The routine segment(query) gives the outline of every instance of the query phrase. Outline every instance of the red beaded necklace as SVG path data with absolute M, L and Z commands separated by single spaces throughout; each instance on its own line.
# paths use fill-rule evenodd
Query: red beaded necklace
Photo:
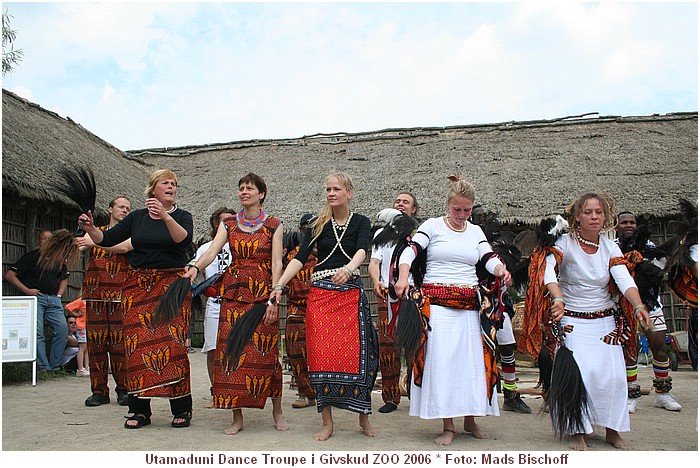
M 249 227 L 254 227 L 261 223 L 266 217 L 266 213 L 261 209 L 259 214 L 254 220 L 250 220 L 244 216 L 244 211 L 242 208 L 237 214 L 237 218 L 240 224 Z

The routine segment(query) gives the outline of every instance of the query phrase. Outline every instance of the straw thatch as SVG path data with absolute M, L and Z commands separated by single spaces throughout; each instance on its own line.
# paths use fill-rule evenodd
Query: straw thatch
M 61 169 L 82 165 L 90 167 L 96 175 L 97 189 L 96 220 L 106 223 L 108 202 L 117 195 L 128 195 L 135 206 L 142 206 L 144 200 L 143 189 L 147 182 L 149 170 L 141 164 L 129 160 L 124 153 L 69 119 L 65 119 L 8 91 L 3 90 L 2 119 L 2 182 L 3 214 L 2 273 L 26 252 L 36 247 L 36 235 L 39 230 L 65 228 L 72 231 L 77 227 L 78 206 L 65 196 L 52 189 L 52 183 L 61 181 Z M 70 276 L 69 288 L 63 299 L 68 301 L 79 295 L 83 267 Z M 3 295 L 16 293 L 8 283 L 3 282 Z
M 123 194 L 130 197 L 134 205 L 142 205 L 145 198 L 143 192 L 150 169 L 127 158 L 123 152 L 101 139 L 70 119 L 66 119 L 3 89 L 2 160 L 2 179 L 3 197 L 15 196 L 68 208 L 75 208 L 76 218 L 78 211 L 76 206 L 65 197 L 51 189 L 47 181 L 56 181 L 60 168 L 83 164 L 89 166 L 95 174 L 97 183 L 97 210 L 104 214 L 110 200 L 116 196 Z
M 130 151 L 129 155 L 158 167 L 172 168 L 180 178 L 179 200 L 193 213 L 198 237 L 207 234 L 209 214 L 220 205 L 237 206 L 237 180 L 249 171 L 260 174 L 267 181 L 269 192 L 265 209 L 281 218 L 289 225 L 295 225 L 303 212 L 319 212 L 324 200 L 323 187 L 325 176 L 336 169 L 349 173 L 356 183 L 352 209 L 371 217 L 391 203 L 398 190 L 410 190 L 419 198 L 421 218 L 444 214 L 448 174 L 460 174 L 476 186 L 477 202 L 498 213 L 504 222 L 532 224 L 549 215 L 561 213 L 574 197 L 588 191 L 604 191 L 614 196 L 616 207 L 651 217 L 666 217 L 675 215 L 678 198 L 697 199 L 698 135 L 697 112 L 635 117 L 598 117 L 582 116 L 543 121 L 518 122 L 443 128 L 392 129 L 354 134 L 316 135 L 284 140 L 259 140 L 197 146 Z

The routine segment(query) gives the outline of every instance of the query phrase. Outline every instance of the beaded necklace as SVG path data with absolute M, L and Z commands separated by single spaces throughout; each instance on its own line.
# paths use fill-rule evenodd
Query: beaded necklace
M 445 216 L 445 221 L 447 225 L 452 231 L 460 233 L 465 231 L 467 227 L 467 223 L 465 222 L 463 226 L 459 229 L 455 228 L 452 224 L 449 216 Z
M 338 225 L 334 217 L 331 218 L 332 228 L 336 241 L 336 244 L 328 255 L 322 260 L 317 262 L 317 266 L 321 264 L 328 260 L 336 250 L 336 249 L 340 248 L 341 251 L 348 260 L 350 260 L 353 258 L 347 254 L 343 248 L 341 242 L 344 236 L 347 231 L 346 227 L 348 226 L 353 215 L 353 212 L 350 212 L 349 216 L 346 222 L 342 227 Z
M 259 214 L 254 220 L 250 220 L 244 216 L 244 211 L 242 208 L 237 214 L 237 218 L 239 223 L 245 226 L 250 227 L 255 227 L 261 223 L 266 217 L 266 213 L 261 209 Z
M 575 235 L 578 242 L 585 245 L 597 248 L 599 248 L 599 243 L 589 241 L 583 238 L 577 230 L 575 234 Z

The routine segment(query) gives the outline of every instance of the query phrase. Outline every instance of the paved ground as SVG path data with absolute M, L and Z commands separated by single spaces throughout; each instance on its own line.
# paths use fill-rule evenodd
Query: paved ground
M 89 383 L 86 377 L 67 376 L 39 382 L 36 387 L 26 384 L 7 385 L 2 387 L 2 442 L 4 451 L 66 451 L 87 450 L 110 451 L 202 451 L 206 454 L 244 450 L 258 453 L 312 451 L 339 453 L 358 450 L 369 452 L 394 451 L 444 452 L 455 453 L 500 451 L 544 451 L 568 453 L 568 443 L 559 441 L 552 433 L 548 416 L 540 414 L 541 398 L 531 395 L 524 396 L 534 411 L 529 416 L 502 411 L 500 417 L 479 418 L 478 423 L 493 436 L 492 440 L 479 440 L 459 432 L 450 448 L 439 448 L 432 443 L 442 427 L 440 421 L 427 421 L 408 416 L 408 400 L 403 401 L 396 412 L 381 415 L 375 410 L 383 404 L 377 391 L 373 397 L 375 413 L 370 417 L 379 434 L 371 439 L 360 433 L 356 415 L 335 409 L 335 433 L 325 444 L 311 438 L 321 422 L 315 408 L 291 409 L 295 396 L 294 391 L 284 387 L 284 408 L 291 430 L 284 432 L 277 432 L 273 427 L 270 404 L 263 410 L 244 410 L 245 428 L 236 436 L 225 436 L 222 431 L 230 424 L 232 412 L 207 408 L 209 389 L 203 353 L 191 354 L 194 407 L 194 417 L 191 428 L 172 429 L 169 407 L 165 401 L 154 401 L 152 425 L 137 431 L 122 428 L 126 407 L 117 406 L 114 397 L 111 404 L 88 408 L 83 403 L 89 392 Z M 636 451 L 667 451 L 665 461 L 698 455 L 697 411 L 698 373 L 683 365 L 673 376 L 674 393 L 683 406 L 682 412 L 673 413 L 653 407 L 653 395 L 644 396 L 636 414 L 632 415 L 632 431 L 624 436 Z M 523 391 L 532 391 L 537 379 L 536 370 L 520 368 L 520 386 Z M 615 451 L 601 439 L 605 432 L 599 429 L 592 441 L 591 451 Z M 651 367 L 640 368 L 640 380 L 649 390 L 651 379 Z

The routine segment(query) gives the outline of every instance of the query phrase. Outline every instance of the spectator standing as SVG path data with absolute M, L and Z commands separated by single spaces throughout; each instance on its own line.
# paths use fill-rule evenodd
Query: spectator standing
M 68 286 L 68 264 L 74 265 L 77 261 L 79 253 L 73 242 L 67 242 L 72 235 L 65 228 L 53 232 L 45 230 L 39 233 L 38 241 L 39 247 L 25 254 L 5 273 L 4 279 L 11 284 L 24 296 L 35 296 L 37 300 L 37 363 L 39 370 L 50 372 L 60 372 L 63 355 L 66 346 L 68 331 L 63 307 L 61 299 Z M 52 333 L 50 348 L 48 356 L 45 341 L 45 322 L 49 323 Z

